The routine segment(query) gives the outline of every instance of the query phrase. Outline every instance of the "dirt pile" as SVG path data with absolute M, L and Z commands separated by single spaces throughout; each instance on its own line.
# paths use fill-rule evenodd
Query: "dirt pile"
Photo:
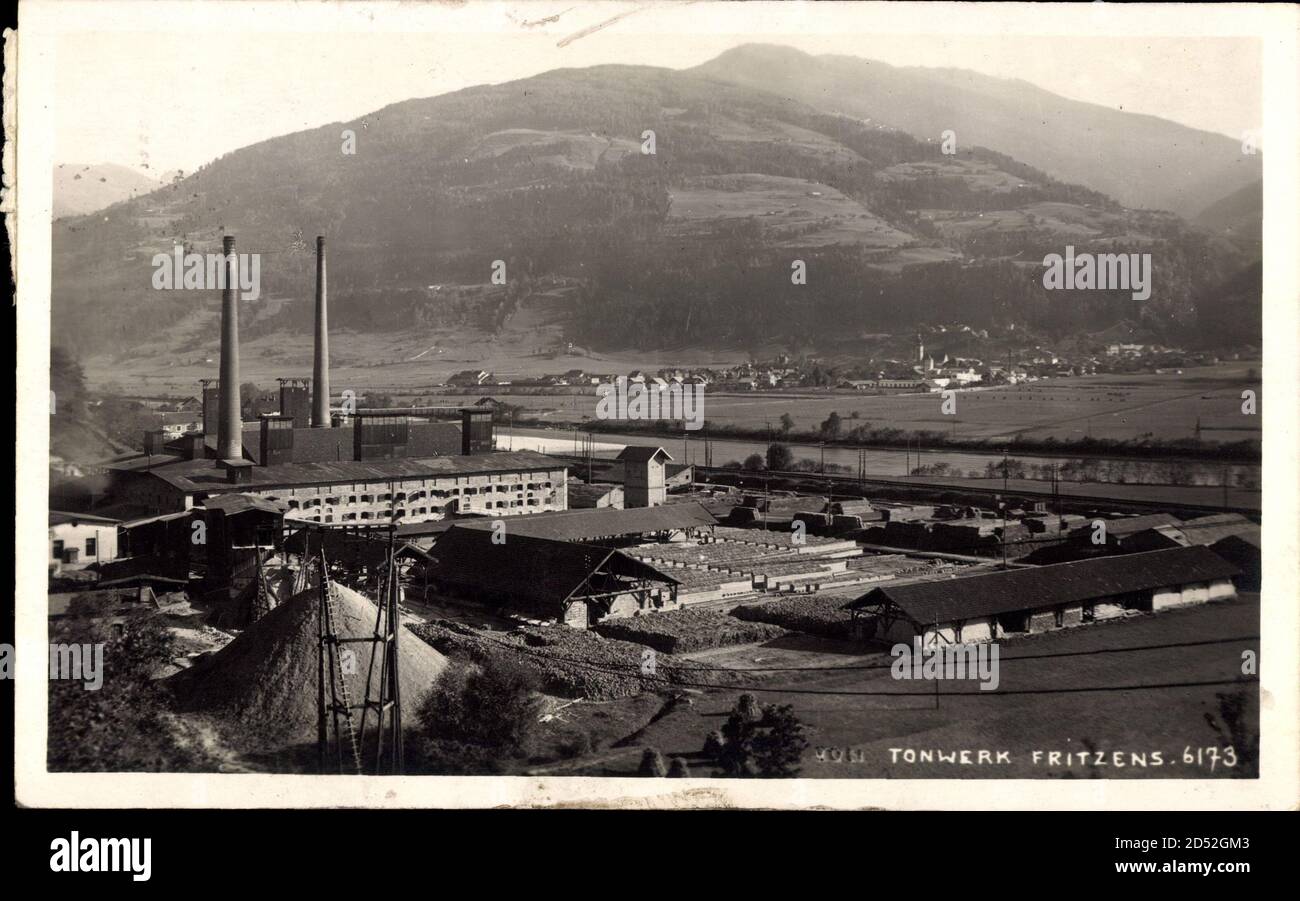
M 224 648 L 167 680 L 180 710 L 200 712 L 219 717 L 235 726 L 239 745 L 248 750 L 274 750 L 317 742 L 319 590 L 310 588 L 269 612 Z M 422 696 L 448 665 L 446 657 L 403 627 L 399 637 L 399 675 L 404 727 L 411 728 Z M 341 637 L 367 637 L 374 634 L 376 604 L 355 591 L 336 585 L 336 633 Z M 340 646 L 355 653 L 354 664 L 345 675 L 351 702 L 358 705 L 364 698 L 374 644 L 351 643 Z M 377 699 L 380 660 L 375 660 L 371 697 Z M 353 712 L 359 724 L 360 711 Z

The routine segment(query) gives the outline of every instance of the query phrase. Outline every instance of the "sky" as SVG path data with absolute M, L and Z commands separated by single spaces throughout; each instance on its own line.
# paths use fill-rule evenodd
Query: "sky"
M 63 34 L 56 43 L 55 140 L 58 163 L 118 163 L 155 175 L 179 169 L 188 172 L 226 152 L 280 135 L 356 118 L 394 102 L 437 95 L 476 84 L 505 82 L 557 68 L 617 63 L 685 68 L 702 63 L 735 46 L 751 42 L 783 44 L 815 54 L 846 54 L 897 65 L 962 68 L 1002 78 L 1018 78 L 1073 99 L 1151 115 L 1236 138 L 1261 126 L 1260 47 L 1255 38 L 1099 36 L 1076 33 L 1030 34 L 975 27 L 976 33 L 938 35 L 915 33 L 937 17 L 900 19 L 897 7 L 877 14 L 875 5 L 813 11 L 801 4 L 674 4 L 586 3 L 581 0 L 537 0 L 521 4 L 464 4 L 420 9 L 411 22 L 396 16 L 325 15 L 329 5 L 299 4 L 294 19 L 256 17 L 233 20 L 219 2 L 194 26 L 181 31 L 181 17 L 157 16 L 117 21 L 112 29 Z M 167 30 L 138 30 L 141 23 L 167 24 Z

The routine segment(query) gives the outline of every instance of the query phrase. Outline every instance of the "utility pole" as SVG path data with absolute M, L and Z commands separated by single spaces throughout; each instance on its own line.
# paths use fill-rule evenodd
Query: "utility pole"
M 1002 564 L 1002 568 L 1004 571 L 1007 567 L 1006 541 L 1007 539 L 1007 504 L 1005 496 L 1000 501 L 1003 515 L 1002 518 L 1003 522 L 1001 538 Z
M 764 480 L 763 520 L 764 531 L 767 531 L 768 525 L 768 513 L 769 479 L 765 475 Z

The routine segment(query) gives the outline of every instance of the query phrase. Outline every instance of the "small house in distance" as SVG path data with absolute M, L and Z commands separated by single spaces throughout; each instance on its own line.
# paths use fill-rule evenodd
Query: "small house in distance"
M 624 509 L 624 488 L 620 485 L 608 483 L 595 483 L 587 484 L 571 478 L 568 484 L 568 504 L 571 509 L 605 508 Z
M 659 506 L 666 502 L 665 462 L 671 462 L 673 458 L 661 447 L 626 446 L 616 459 L 624 464 L 624 498 L 626 508 Z
M 920 635 L 925 644 L 980 642 L 1017 634 L 1034 633 L 1120 616 L 1130 611 L 1150 612 L 1176 606 L 1231 599 L 1237 596 L 1233 578 L 1241 573 L 1238 568 L 1205 547 L 1195 546 L 1098 558 L 1031 568 L 1015 569 L 955 579 L 876 588 L 842 607 L 851 612 L 858 635 L 893 642 L 907 642 Z
M 65 565 L 78 566 L 114 560 L 118 554 L 118 540 L 119 520 L 89 514 L 50 510 L 48 518 L 49 557 L 48 565 L 51 572 L 59 572 Z

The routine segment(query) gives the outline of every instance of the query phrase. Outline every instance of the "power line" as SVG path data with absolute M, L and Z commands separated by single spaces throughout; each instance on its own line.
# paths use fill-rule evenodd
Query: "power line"
M 611 675 L 636 677 L 644 681 L 656 682 L 670 686 L 700 688 L 733 691 L 739 690 L 789 694 L 857 696 L 916 696 L 919 692 L 892 692 L 853 690 L 807 689 L 695 682 L 677 679 L 671 680 L 639 672 L 639 664 L 602 664 L 549 654 L 526 647 L 484 638 L 482 640 L 546 660 L 586 667 Z M 1256 677 L 1247 679 L 1215 680 L 1108 686 L 1077 686 L 1065 688 L 996 690 L 999 695 L 1028 695 L 1140 690 L 1239 684 L 1259 681 Z M 1040 659 L 1048 657 L 1184 647 L 1252 639 L 1235 638 L 1129 648 L 1101 649 L 1094 651 L 1036 655 L 1007 659 Z M 893 664 L 879 664 L 859 667 L 749 668 L 738 670 L 719 667 L 698 667 L 702 671 L 744 672 L 793 671 L 817 671 L 832 672 L 890 668 Z M 687 673 L 696 667 L 675 666 L 671 668 Z M 941 693 L 940 696 L 963 696 L 970 692 Z M 619 668 L 635 669 L 637 672 L 625 672 Z

